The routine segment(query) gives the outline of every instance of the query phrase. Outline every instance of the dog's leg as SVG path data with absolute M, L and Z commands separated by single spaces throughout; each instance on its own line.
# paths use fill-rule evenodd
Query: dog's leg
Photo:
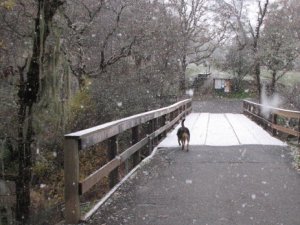
M 178 139 L 179 147 L 181 145 L 179 137 Z
M 184 151 L 185 141 L 186 140 L 182 140 L 182 151 Z

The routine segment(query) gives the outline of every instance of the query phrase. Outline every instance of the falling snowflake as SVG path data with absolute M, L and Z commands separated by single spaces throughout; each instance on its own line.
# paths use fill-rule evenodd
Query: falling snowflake
M 185 182 L 187 183 L 185 184 L 192 184 L 192 180 L 187 179 Z

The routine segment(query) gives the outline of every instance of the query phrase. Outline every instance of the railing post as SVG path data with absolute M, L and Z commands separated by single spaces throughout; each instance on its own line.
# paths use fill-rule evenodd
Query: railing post
M 108 161 L 110 161 L 116 157 L 117 153 L 117 136 L 114 136 L 110 138 L 108 142 L 108 148 L 107 157 Z M 109 176 L 109 187 L 112 188 L 118 183 L 118 168 L 117 168 L 111 172 Z
M 277 115 L 274 113 L 272 113 L 272 126 L 273 124 L 276 125 L 277 123 Z M 276 134 L 277 130 L 272 127 L 272 135 L 275 136 L 276 136 Z
M 64 171 L 65 187 L 64 191 L 65 201 L 65 219 L 67 224 L 77 224 L 80 220 L 80 212 L 79 189 L 79 157 L 78 140 L 72 139 L 64 139 Z
M 300 117 L 298 120 L 298 144 L 300 144 Z
M 153 149 L 153 145 L 154 145 L 153 141 L 154 141 L 153 139 L 150 135 L 155 131 L 154 125 L 154 121 L 153 119 L 149 121 L 148 128 L 148 135 L 150 136 L 149 138 L 149 153 L 148 151 L 149 155 L 150 155 Z
M 133 145 L 139 141 L 139 126 L 136 126 L 132 128 L 132 145 Z M 138 151 L 134 153 L 133 156 L 133 165 L 134 167 L 139 164 L 140 160 L 140 151 Z

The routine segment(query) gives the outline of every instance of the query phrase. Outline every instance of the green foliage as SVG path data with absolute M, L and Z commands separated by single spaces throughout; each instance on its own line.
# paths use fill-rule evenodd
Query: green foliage
M 253 97 L 252 94 L 252 93 L 244 91 L 245 90 L 240 90 L 240 91 L 228 93 L 221 92 L 217 92 L 217 96 L 229 98 L 236 99 L 244 99 Z
M 32 169 L 33 174 L 40 179 L 43 178 L 47 177 L 49 173 L 50 165 L 46 162 L 37 162 Z
M 2 7 L 8 10 L 13 10 L 13 9 L 15 5 L 15 1 L 13 0 L 1 0 L 0 3 L 0 7 Z
M 91 96 L 90 90 L 90 86 L 89 83 L 91 82 L 86 81 L 87 85 L 83 90 L 77 92 L 72 98 L 70 102 L 69 109 L 69 113 L 68 130 L 73 131 L 84 129 L 89 128 L 87 127 L 95 126 L 95 114 L 94 103 Z
M 17 170 L 16 156 L 14 155 L 17 154 L 13 151 L 13 147 L 11 142 L 6 139 L 2 140 L 0 140 L 0 168 L 4 170 L 6 172 L 10 172 L 8 173 L 14 174 Z

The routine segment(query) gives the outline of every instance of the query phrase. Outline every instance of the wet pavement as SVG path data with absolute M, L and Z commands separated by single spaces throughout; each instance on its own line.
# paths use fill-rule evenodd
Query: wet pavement
M 292 166 L 288 148 L 276 146 L 251 146 L 217 147 L 202 146 L 200 147 L 191 147 L 190 152 L 183 152 L 178 148 L 160 149 L 150 161 L 136 172 L 97 212 L 87 224 L 95 224 L 118 225 L 122 224 L 139 225 L 143 224 L 164 225 L 206 224 L 213 225 L 245 225 L 249 224 L 276 225 L 295 225 L 300 224 L 300 176 Z

